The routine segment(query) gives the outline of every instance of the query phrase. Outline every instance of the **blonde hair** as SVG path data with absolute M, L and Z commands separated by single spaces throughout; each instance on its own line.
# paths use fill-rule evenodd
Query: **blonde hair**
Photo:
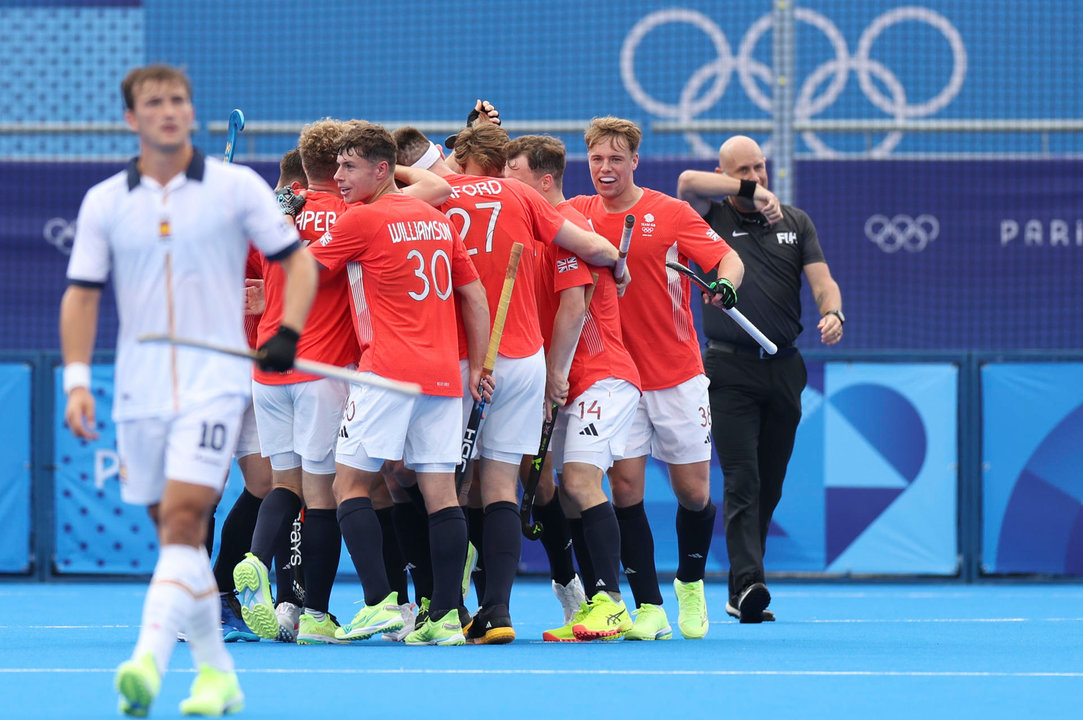
M 310 180 L 326 179 L 332 177 L 337 170 L 337 142 L 344 129 L 343 121 L 330 118 L 323 119 L 307 124 L 302 128 L 298 141 L 298 149 L 306 177 Z
M 610 140 L 614 147 L 626 147 L 632 155 L 636 154 L 642 138 L 642 132 L 636 124 L 628 120 L 611 116 L 597 117 L 592 120 L 585 133 L 584 138 L 588 150 L 600 142 Z

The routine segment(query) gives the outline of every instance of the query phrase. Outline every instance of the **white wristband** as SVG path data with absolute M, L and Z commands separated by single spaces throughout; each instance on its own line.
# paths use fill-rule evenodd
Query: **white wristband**
M 88 364 L 80 362 L 74 362 L 66 364 L 63 371 L 63 391 L 66 396 L 74 389 L 78 387 L 83 387 L 89 390 L 91 383 L 91 377 L 90 368 Z

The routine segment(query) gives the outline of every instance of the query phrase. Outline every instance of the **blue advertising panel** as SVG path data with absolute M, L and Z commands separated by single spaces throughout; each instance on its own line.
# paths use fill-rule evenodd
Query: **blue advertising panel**
M 1083 363 L 1008 363 L 984 365 L 981 370 L 983 401 L 982 428 L 982 544 L 981 571 L 991 574 L 1032 573 L 1059 575 L 1083 575 L 1083 447 Z
M 970 161 L 806 161 L 796 167 L 797 204 L 813 219 L 829 266 L 842 291 L 848 322 L 843 346 L 847 349 L 1059 349 L 1083 347 L 1083 222 L 1083 212 L 1077 199 L 1083 194 L 1083 163 L 1069 160 L 1028 161 L 978 160 Z M 816 307 L 806 292 L 803 317 L 805 346 L 818 344 Z
M 958 478 L 957 399 L 958 367 L 946 364 L 829 363 L 825 375 L 826 392 L 824 466 L 826 533 L 826 570 L 831 573 L 920 574 L 952 575 L 958 572 L 957 510 Z
M 0 573 L 24 573 L 30 569 L 31 495 L 31 442 L 30 431 L 32 414 L 30 405 L 31 379 L 31 368 L 24 364 L 0 364 L 0 406 L 5 410 L 0 415 L 0 436 L 3 440 L 3 451 L 0 455 L 0 517 L 4 518 L 3 540 L 0 544 Z

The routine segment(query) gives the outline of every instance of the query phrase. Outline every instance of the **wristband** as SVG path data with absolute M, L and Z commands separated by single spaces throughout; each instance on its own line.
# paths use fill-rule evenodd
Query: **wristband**
M 746 198 L 753 201 L 757 183 L 754 181 L 741 179 L 740 182 L 740 188 L 738 193 L 738 197 Z
M 89 392 L 91 381 L 90 367 L 87 363 L 79 362 L 73 362 L 65 365 L 63 371 L 63 379 L 62 383 L 64 395 L 68 395 L 73 390 L 78 387 L 86 388 Z

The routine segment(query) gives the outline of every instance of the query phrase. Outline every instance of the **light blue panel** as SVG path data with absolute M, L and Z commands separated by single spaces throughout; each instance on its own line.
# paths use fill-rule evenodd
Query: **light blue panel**
M 91 442 L 75 438 L 65 426 L 63 418 L 66 399 L 62 391 L 62 369 L 55 370 L 54 432 L 56 532 L 55 565 L 57 573 L 96 574 L 150 574 L 157 560 L 158 546 L 156 531 L 144 507 L 125 504 L 120 498 L 119 463 L 115 440 L 115 428 L 111 418 L 113 383 L 113 365 L 96 363 L 92 368 L 92 383 L 96 404 L 96 422 L 99 438 Z M 220 525 L 243 485 L 243 480 L 234 462 L 217 518 Z
M 29 545 L 31 518 L 30 488 L 31 484 L 31 442 L 30 438 L 31 416 L 30 401 L 31 367 L 21 364 L 2 364 L 0 368 L 0 405 L 4 410 L 0 415 L 0 437 L 3 441 L 0 457 L 0 517 L 4 518 L 3 539 L 0 543 L 0 573 L 22 573 L 30 570 L 30 550 Z
M 828 518 L 829 572 L 888 574 L 954 574 L 957 570 L 957 496 L 958 476 L 957 397 L 958 369 L 951 364 L 840 364 L 828 364 L 825 386 L 832 409 L 827 416 L 825 463 L 828 477 Z M 855 433 L 883 458 L 882 465 L 864 465 L 852 451 Z M 876 477 L 876 468 L 887 465 L 892 471 Z
M 1083 510 L 1080 505 L 1083 489 L 1079 468 L 1083 463 L 1083 440 L 1062 437 L 1064 432 L 1072 433 L 1083 404 L 1083 363 L 1007 363 L 982 366 L 983 417 L 982 540 L 982 569 L 986 572 L 1078 573 L 1083 555 Z

